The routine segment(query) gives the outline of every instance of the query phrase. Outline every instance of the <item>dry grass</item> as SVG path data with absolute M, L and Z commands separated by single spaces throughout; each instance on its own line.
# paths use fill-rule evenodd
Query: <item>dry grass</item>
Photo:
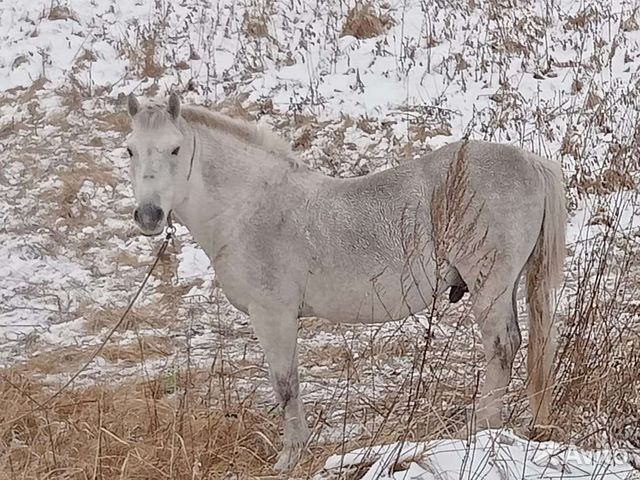
M 158 39 L 154 35 L 150 35 L 143 38 L 141 46 L 142 52 L 140 70 L 141 75 L 153 78 L 159 78 L 165 71 L 165 69 L 158 59 L 157 46 Z
M 98 385 L 62 394 L 53 405 L 42 407 L 48 397 L 42 387 L 16 372 L 4 371 L 0 383 L 0 470 L 7 476 L 1 478 L 14 478 L 19 472 L 20 478 L 34 479 L 53 474 L 66 479 L 98 478 L 103 479 L 137 478 L 141 479 L 208 478 L 255 478 L 274 475 L 271 466 L 279 446 L 278 433 L 280 426 L 279 413 L 268 408 L 257 408 L 253 394 L 238 399 L 235 392 L 225 389 L 226 378 L 234 373 L 227 371 L 171 372 L 147 382 L 126 383 L 119 385 Z M 338 443 L 313 443 L 292 476 L 304 478 L 318 470 L 329 454 L 357 445 L 347 441 Z M 391 422 L 375 432 L 370 442 L 395 439 L 398 423 Z M 394 406 L 381 399 L 372 399 L 369 405 L 383 412 Z M 425 424 L 421 420 L 411 426 L 411 438 L 424 434 Z M 362 419 L 363 410 L 349 413 L 350 419 Z M 315 415 L 322 419 L 323 407 Z M 357 478 L 345 475 L 341 478 Z
M 177 343 L 174 339 L 165 337 L 147 335 L 140 338 L 138 342 L 126 346 L 108 345 L 101 350 L 100 355 L 107 360 L 111 362 L 124 362 L 125 365 L 138 365 L 141 357 L 148 359 L 159 357 L 166 357 L 170 356 L 175 348 Z
M 250 38 L 266 38 L 269 34 L 268 30 L 268 26 L 267 19 L 266 15 L 253 15 L 247 10 L 244 15 L 243 22 L 243 28 L 246 34 Z
M 211 391 L 206 395 L 175 390 L 188 380 L 177 375 L 175 386 L 167 386 L 166 382 L 144 382 L 114 386 L 103 385 L 63 394 L 54 405 L 44 409 L 39 407 L 48 397 L 40 387 L 20 376 L 5 372 L 1 384 L 0 404 L 2 408 L 0 423 L 2 427 L 0 462 L 1 478 L 37 479 L 54 474 L 56 478 L 77 479 L 97 478 L 106 479 L 219 478 L 231 469 L 247 479 L 249 474 L 266 468 L 274 453 L 274 423 L 266 414 L 239 404 L 222 409 L 212 400 L 218 392 Z
M 78 368 L 86 354 L 85 351 L 78 347 L 66 347 L 64 348 L 52 350 L 35 355 L 15 369 L 30 376 L 44 375 L 59 374 L 74 370 Z
M 51 475 L 66 479 L 174 479 L 178 478 L 201 479 L 233 478 L 246 479 L 273 476 L 272 465 L 278 448 L 279 412 L 267 407 L 257 407 L 254 393 L 241 397 L 228 388 L 229 379 L 238 373 L 225 366 L 217 367 L 215 361 L 210 371 L 168 371 L 153 379 L 115 384 L 98 384 L 78 390 L 64 392 L 51 404 L 46 403 L 50 395 L 23 370 L 6 370 L 0 373 L 0 478 L 40 479 Z M 327 455 L 341 448 L 337 443 L 312 445 L 292 476 L 305 477 L 319 469 Z
M 7 478 L 37 479 L 54 473 L 61 478 L 139 479 L 210 478 L 256 478 L 273 475 L 271 466 L 279 446 L 280 414 L 267 406 L 259 406 L 257 394 L 238 389 L 235 381 L 248 375 L 246 367 L 225 365 L 214 353 L 211 370 L 169 370 L 148 381 L 130 381 L 120 384 L 99 384 L 62 394 L 55 405 L 39 408 L 49 396 L 40 385 L 29 379 L 32 372 L 50 373 L 67 370 L 80 362 L 81 352 L 69 348 L 58 357 L 41 358 L 39 369 L 33 364 L 24 369 L 4 370 L 0 383 L 0 469 Z M 469 402 L 474 392 L 440 381 L 442 372 L 426 372 L 422 389 L 409 381 L 409 372 L 398 373 L 396 390 L 368 400 L 354 387 L 368 361 L 393 362 L 400 356 L 413 355 L 419 363 L 424 344 L 399 334 L 393 342 L 379 343 L 374 348 L 355 352 L 345 347 L 328 345 L 305 356 L 304 364 L 327 365 L 348 380 L 346 386 L 335 388 L 334 400 L 312 405 L 309 417 L 320 432 L 333 409 L 346 408 L 346 421 L 371 427 L 365 435 L 345 435 L 344 442 L 319 443 L 315 438 L 292 477 L 303 478 L 319 469 L 328 455 L 353 447 L 398 440 L 435 438 L 456 429 L 459 406 Z M 600 446 L 592 442 L 602 427 L 614 438 L 622 433 L 633 442 L 638 440 L 637 426 L 639 365 L 637 336 L 603 341 L 599 335 L 607 331 L 605 326 L 593 330 L 600 318 L 586 316 L 566 339 L 560 356 L 567 369 L 560 375 L 555 397 L 556 440 L 574 440 L 587 431 L 588 437 L 580 437 L 582 445 Z M 117 347 L 105 349 L 102 356 L 132 363 L 141 355 L 135 346 L 124 349 Z M 459 353 L 433 346 L 441 351 L 428 353 L 427 359 L 440 369 L 438 358 L 449 358 L 449 368 L 456 368 Z M 157 339 L 162 347 L 149 343 L 144 354 L 148 357 L 165 354 L 165 339 Z M 511 399 L 517 413 L 526 408 L 520 390 Z M 607 424 L 592 423 L 591 430 L 583 429 L 588 418 L 608 418 Z M 514 425 L 521 434 L 525 434 L 517 421 Z M 418 411 L 407 407 L 417 401 Z M 353 472 L 341 478 L 357 478 Z M 46 365 L 60 365 L 53 371 Z M 264 371 L 251 374 L 264 376 Z
M 122 327 L 122 331 L 137 328 L 147 328 L 156 329 L 166 327 L 173 322 L 177 314 L 176 310 L 179 303 L 180 296 L 185 293 L 186 287 L 172 287 L 170 283 L 164 281 L 159 292 L 165 294 L 162 301 L 154 304 L 132 309 Z M 85 319 L 85 327 L 87 332 L 97 334 L 103 330 L 110 328 L 125 311 L 125 307 L 104 308 L 88 304 L 80 306 L 79 311 Z M 140 268 L 148 268 L 147 264 Z
M 579 186 L 581 192 L 590 194 L 605 195 L 623 190 L 633 190 L 636 186 L 635 180 L 629 172 L 621 171 L 611 168 L 607 168 L 594 178 L 586 178 L 580 181 Z
M 161 25 L 152 25 L 142 29 L 138 27 L 134 35 L 130 38 L 123 39 L 119 49 L 125 57 L 129 59 L 130 69 L 135 75 L 141 78 L 160 78 L 166 71 L 163 59 L 161 58 L 160 49 L 164 27 Z
M 113 131 L 125 133 L 130 131 L 130 118 L 127 113 L 123 111 L 115 112 L 111 112 L 107 111 L 99 115 L 97 119 L 100 123 L 101 129 L 108 131 Z
M 372 38 L 383 34 L 395 23 L 393 19 L 388 13 L 382 14 L 377 11 L 371 3 L 358 3 L 348 11 L 341 32 L 341 36 L 350 35 L 360 39 Z
M 557 357 L 557 382 L 554 390 L 555 424 L 563 431 L 557 435 L 562 439 L 580 437 L 583 445 L 594 448 L 610 445 L 624 445 L 631 449 L 640 449 L 640 333 L 640 306 L 636 300 L 639 294 L 640 266 L 636 253 L 628 249 L 621 240 L 623 232 L 618 231 L 615 222 L 591 252 L 577 251 L 576 256 L 585 255 L 579 265 L 581 272 L 563 333 L 561 349 Z
M 79 193 L 85 182 L 90 181 L 97 185 L 108 185 L 114 188 L 118 184 L 119 180 L 114 174 L 112 170 L 99 166 L 90 155 L 74 152 L 74 163 L 73 168 L 61 170 L 59 177 L 61 184 L 60 188 L 53 189 L 46 193 L 43 199 L 47 201 L 53 200 L 57 208 L 50 213 L 54 219 L 60 219 L 66 224 L 76 229 L 80 226 L 94 225 L 95 215 L 81 199 Z
M 100 356 L 110 362 L 116 363 L 121 367 L 127 367 L 140 364 L 141 359 L 149 360 L 154 358 L 169 357 L 179 344 L 175 339 L 150 335 L 146 335 L 143 337 L 139 337 L 139 341 L 123 345 L 108 343 L 100 352 Z M 15 368 L 15 372 L 20 372 L 28 376 L 56 375 L 75 371 L 82 366 L 88 355 L 87 350 L 79 347 L 64 347 L 37 354 Z
M 72 20 L 77 22 L 77 15 L 67 6 L 57 4 L 59 5 L 53 5 L 49 11 L 47 17 L 48 19 L 53 21 L 66 20 Z

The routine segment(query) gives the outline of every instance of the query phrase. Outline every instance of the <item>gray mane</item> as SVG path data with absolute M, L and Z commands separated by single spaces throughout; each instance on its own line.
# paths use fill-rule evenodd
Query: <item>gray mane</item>
M 293 168 L 298 168 L 302 165 L 292 152 L 291 145 L 285 140 L 266 127 L 240 119 L 233 118 L 218 112 L 214 112 L 204 107 L 198 106 L 183 105 L 180 112 L 183 119 L 191 125 L 197 125 L 205 127 L 210 130 L 219 131 L 233 136 L 260 149 L 278 156 L 284 157 Z M 139 113 L 137 119 L 142 127 L 153 129 L 158 127 L 165 122 L 173 122 L 171 116 L 168 112 L 165 104 L 149 100 Z

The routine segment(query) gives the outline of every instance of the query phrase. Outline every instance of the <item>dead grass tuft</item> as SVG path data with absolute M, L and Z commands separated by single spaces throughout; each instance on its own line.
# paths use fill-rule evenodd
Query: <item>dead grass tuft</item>
M 20 87 L 16 87 L 5 91 L 6 97 L 5 97 L 8 101 L 10 95 L 16 95 L 17 99 L 20 103 L 26 104 L 32 101 L 36 98 L 38 94 L 44 90 L 46 86 L 49 81 L 44 77 L 39 77 L 27 88 Z
M 99 115 L 96 119 L 98 120 L 100 129 L 106 131 L 115 131 L 121 133 L 128 133 L 130 130 L 130 119 L 127 113 L 123 111 L 118 112 L 105 112 Z
M 48 19 L 53 21 L 64 20 L 72 20 L 78 22 L 77 17 L 75 13 L 67 6 L 63 5 L 55 5 L 51 7 L 51 8 L 47 17 Z
M 143 37 L 141 47 L 142 45 L 142 68 L 141 72 L 145 77 L 158 78 L 164 73 L 165 69 L 157 60 L 157 40 L 155 36 L 151 35 Z
M 637 15 L 638 11 L 634 11 L 629 17 L 622 21 L 621 26 L 622 30 L 626 32 L 632 32 L 636 31 L 640 29 L 640 25 L 638 21 Z
M 98 333 L 106 329 L 110 329 L 121 316 L 124 313 L 125 307 L 121 307 L 108 309 L 102 308 L 93 310 L 90 306 L 83 306 L 81 310 L 86 321 L 86 328 L 88 333 Z M 163 320 L 166 316 L 160 306 L 145 306 L 147 307 L 133 308 L 130 312 L 126 321 L 121 327 L 123 331 L 131 329 L 135 327 L 141 328 L 150 327 L 157 328 L 167 323 Z
M 372 4 L 368 3 L 358 3 L 353 7 L 347 13 L 343 27 L 341 32 L 341 36 L 345 36 L 350 35 L 360 39 L 372 38 L 383 34 L 396 23 L 388 13 L 382 14 L 376 11 Z
M 616 192 L 627 190 L 632 190 L 636 188 L 636 182 L 633 176 L 627 171 L 623 171 L 613 168 L 606 168 L 599 174 L 593 177 L 574 177 L 569 185 L 578 189 L 581 194 L 593 194 L 601 196 L 607 195 Z
M 452 134 L 451 130 L 448 126 L 444 126 L 429 128 L 422 124 L 409 124 L 409 140 L 417 142 L 424 142 L 434 137 L 439 136 L 451 136 Z
M 80 190 L 85 182 L 90 181 L 97 185 L 108 185 L 114 188 L 120 181 L 112 170 L 97 165 L 94 158 L 81 152 L 74 152 L 74 166 L 59 173 L 59 178 L 62 183 L 60 187 L 50 191 L 43 195 L 45 200 L 53 200 L 56 206 L 51 213 L 56 219 L 60 219 L 67 225 L 75 227 L 89 224 L 91 216 L 87 204 L 79 196 Z
M 264 15 L 253 15 L 248 11 L 246 11 L 243 18 L 243 25 L 242 27 L 244 31 L 249 38 L 264 38 L 268 37 L 268 30 L 267 17 Z
M 72 85 L 69 85 L 64 87 L 60 88 L 56 91 L 57 95 L 60 97 L 62 106 L 69 110 L 67 111 L 78 112 L 82 110 L 83 94 L 81 90 Z
M 76 347 L 67 347 L 53 350 L 38 354 L 32 357 L 25 363 L 17 368 L 22 372 L 28 373 L 29 375 L 38 374 L 44 375 L 61 374 L 78 368 L 86 356 L 86 351 Z
M 125 56 L 129 59 L 130 71 L 139 77 L 144 78 L 158 78 L 164 74 L 165 70 L 163 63 L 159 58 L 158 46 L 161 27 L 159 25 L 158 30 L 153 30 L 151 26 L 148 31 L 144 31 L 138 30 L 135 36 L 132 40 L 128 39 L 123 40 L 120 49 Z
M 591 6 L 587 6 L 579 12 L 572 16 L 569 16 L 566 22 L 565 27 L 566 29 L 581 30 L 586 30 L 587 26 L 598 18 L 598 11 Z
M 73 68 L 73 71 L 76 73 L 86 69 L 89 65 L 97 60 L 97 56 L 92 50 L 88 49 L 84 49 L 82 53 L 76 57 Z
M 172 354 L 177 342 L 172 338 L 168 337 L 152 336 L 144 336 L 137 342 L 127 345 L 106 345 L 101 351 L 99 355 L 111 362 L 123 362 L 130 365 L 139 364 L 141 356 L 146 359 L 152 358 L 167 357 Z

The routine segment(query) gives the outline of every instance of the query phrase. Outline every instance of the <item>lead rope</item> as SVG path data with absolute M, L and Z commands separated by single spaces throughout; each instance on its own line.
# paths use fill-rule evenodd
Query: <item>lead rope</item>
M 162 256 L 165 252 L 169 244 L 175 237 L 176 228 L 173 224 L 171 217 L 171 211 L 167 216 L 167 225 L 165 238 L 157 252 L 154 261 L 149 268 L 143 280 L 135 293 L 131 299 L 127 307 L 115 325 L 111 329 L 101 343 L 85 362 L 80 369 L 76 371 L 68 381 L 40 406 L 43 407 L 50 403 L 69 387 L 79 376 L 91 364 L 111 338 L 115 332 L 123 323 L 129 314 L 154 270 L 158 264 Z

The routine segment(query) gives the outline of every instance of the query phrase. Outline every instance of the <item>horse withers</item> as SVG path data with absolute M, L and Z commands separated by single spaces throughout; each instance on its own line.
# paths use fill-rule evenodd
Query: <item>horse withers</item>
M 383 322 L 397 320 L 424 310 L 436 296 L 449 289 L 453 301 L 468 289 L 472 297 L 472 311 L 481 331 L 486 360 L 486 374 L 476 414 L 479 426 L 501 426 L 502 398 L 510 380 L 513 360 L 521 342 L 516 309 L 516 292 L 521 274 L 525 271 L 530 332 L 528 351 L 529 395 L 535 424 L 549 423 L 551 375 L 554 349 L 551 303 L 552 290 L 561 281 L 565 246 L 566 212 L 561 169 L 555 163 L 515 147 L 477 141 L 459 141 L 394 168 L 356 178 L 336 179 L 311 170 L 299 162 L 287 143 L 266 129 L 194 106 L 181 106 L 178 96 L 172 94 L 166 104 L 129 97 L 128 107 L 133 129 L 127 141 L 136 206 L 133 218 L 144 234 L 161 233 L 171 211 L 183 222 L 213 263 L 218 281 L 231 304 L 248 315 L 268 361 L 271 382 L 284 411 L 283 447 L 275 467 L 284 471 L 295 466 L 309 434 L 299 390 L 297 359 L 298 318 L 315 316 L 338 322 Z

